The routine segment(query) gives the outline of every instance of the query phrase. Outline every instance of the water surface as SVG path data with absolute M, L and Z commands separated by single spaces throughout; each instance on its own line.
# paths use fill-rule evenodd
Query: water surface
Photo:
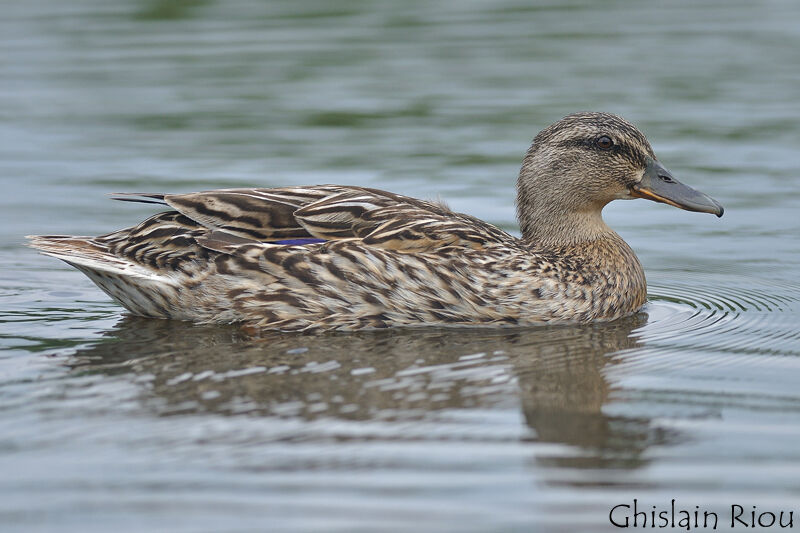
M 637 499 L 648 508 L 677 503 L 720 512 L 721 525 L 731 505 L 800 512 L 800 289 L 798 193 L 800 130 L 800 5 L 789 0 L 636 4 L 626 2 L 220 1 L 58 1 L 9 2 L 0 21 L 0 467 L 0 520 L 4 531 L 376 531 L 604 531 L 611 506 Z M 619 112 L 645 130 L 661 160 L 680 179 L 719 199 L 727 209 L 722 220 L 640 200 L 607 207 L 606 220 L 635 248 L 648 274 L 650 302 L 640 314 L 611 324 L 510 330 L 420 330 L 246 338 L 234 327 L 211 328 L 128 317 L 80 273 L 20 246 L 29 233 L 99 234 L 135 223 L 154 211 L 150 207 L 109 202 L 104 195 L 116 191 L 188 191 L 220 187 L 339 183 L 378 187 L 424 198 L 441 197 L 452 206 L 515 232 L 513 185 L 522 155 L 535 132 L 566 113 L 586 109 Z

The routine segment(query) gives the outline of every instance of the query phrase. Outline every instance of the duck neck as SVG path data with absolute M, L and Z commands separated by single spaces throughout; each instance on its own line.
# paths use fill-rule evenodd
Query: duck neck
M 577 246 L 594 241 L 616 237 L 616 233 L 604 222 L 601 214 L 602 206 L 590 206 L 586 209 L 574 211 L 539 205 L 537 209 L 525 212 L 521 208 L 519 218 L 523 239 L 533 247 L 546 250 Z
M 543 253 L 556 265 L 556 278 L 579 291 L 591 293 L 591 311 L 588 316 L 592 318 L 614 319 L 634 312 L 643 306 L 647 297 L 647 285 L 644 270 L 633 250 L 620 236 L 604 223 L 600 208 L 590 211 L 563 213 L 531 212 L 520 218 L 524 241 L 532 253 Z

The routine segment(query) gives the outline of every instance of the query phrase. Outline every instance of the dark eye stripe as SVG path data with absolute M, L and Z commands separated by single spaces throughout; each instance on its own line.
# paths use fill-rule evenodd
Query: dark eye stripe
M 625 143 L 617 143 L 612 146 L 610 150 L 601 150 L 604 152 L 625 158 L 635 165 L 643 168 L 645 165 L 645 153 L 641 149 L 635 148 Z M 596 146 L 594 138 L 588 138 L 576 139 L 575 138 L 565 140 L 559 143 L 559 146 L 566 148 L 571 147 L 580 147 L 588 149 L 602 151 Z

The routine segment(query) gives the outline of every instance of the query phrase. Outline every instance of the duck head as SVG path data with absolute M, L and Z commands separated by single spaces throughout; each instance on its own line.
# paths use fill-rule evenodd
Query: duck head
M 588 239 L 599 232 L 610 231 L 602 221 L 601 210 L 612 200 L 642 198 L 664 203 L 687 210 L 722 215 L 724 210 L 720 204 L 708 196 L 678 181 L 657 159 L 646 137 L 634 126 L 620 117 L 609 113 L 583 112 L 569 115 L 541 131 L 535 138 L 524 159 L 518 182 L 518 214 L 524 238 L 534 241 L 554 243 Z

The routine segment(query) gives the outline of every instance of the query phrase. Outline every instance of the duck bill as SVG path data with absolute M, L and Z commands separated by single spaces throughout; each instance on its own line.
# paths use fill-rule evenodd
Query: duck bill
M 634 197 L 643 198 L 668 204 L 689 211 L 709 213 L 714 214 L 718 217 L 722 216 L 724 212 L 723 206 L 710 197 L 676 180 L 669 171 L 654 159 L 648 157 L 648 163 L 641 181 L 630 188 L 630 194 Z

